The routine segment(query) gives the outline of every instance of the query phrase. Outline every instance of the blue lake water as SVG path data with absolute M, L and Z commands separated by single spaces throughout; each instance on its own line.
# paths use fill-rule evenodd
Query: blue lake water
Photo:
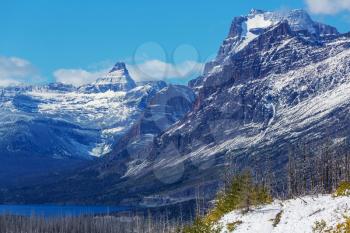
M 36 216 L 52 217 L 69 216 L 93 215 L 100 214 L 107 214 L 113 212 L 118 212 L 130 209 L 126 207 L 101 206 L 68 206 L 46 205 L 0 205 L 0 214 L 7 214 L 25 216 L 35 215 Z

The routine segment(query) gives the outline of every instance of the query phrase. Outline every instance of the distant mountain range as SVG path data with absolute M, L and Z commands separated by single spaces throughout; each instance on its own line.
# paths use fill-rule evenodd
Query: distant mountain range
M 168 85 L 162 81 L 153 81 L 136 83 L 130 76 L 124 63 L 117 63 L 106 76 L 98 79 L 93 83 L 79 87 L 59 83 L 55 83 L 44 86 L 22 86 L 0 89 L 0 170 L 7 170 L 3 177 L 17 178 L 13 172 L 17 173 L 18 169 L 26 174 L 22 179 L 34 172 L 46 173 L 51 170 L 52 166 L 45 167 L 46 161 L 39 169 L 32 162 L 45 161 L 49 160 L 51 164 L 74 164 L 83 160 L 90 160 L 108 154 L 121 137 L 127 133 L 143 117 L 144 111 L 149 111 L 151 101 L 157 103 L 158 94 L 166 93 L 174 89 L 179 90 L 175 93 L 180 99 L 184 98 L 190 106 L 194 101 L 194 95 L 190 88 Z M 187 112 L 179 110 L 173 113 L 168 112 L 171 118 L 170 122 L 174 123 Z M 29 161 L 20 166 L 17 164 L 24 159 Z M 161 108 L 159 118 L 164 116 Z
M 198 186 L 202 186 L 204 195 L 211 196 L 228 164 L 234 164 L 238 170 L 249 167 L 260 173 L 273 171 L 281 190 L 286 180 L 286 169 L 289 147 L 301 142 L 319 144 L 326 138 L 331 138 L 335 147 L 349 137 L 350 83 L 350 34 L 341 34 L 333 27 L 316 22 L 303 10 L 292 10 L 288 12 L 267 12 L 253 9 L 248 15 L 234 18 L 228 36 L 221 46 L 215 60 L 207 63 L 203 74 L 185 86 L 168 86 L 163 83 L 138 84 L 132 81 L 123 64 L 117 64 L 110 74 L 92 84 L 77 88 L 56 84 L 51 87 L 6 89 L 1 92 L 1 121 L 6 122 L 0 131 L 2 135 L 1 148 L 10 152 L 31 150 L 57 157 L 88 157 L 94 155 L 103 156 L 73 173 L 63 175 L 53 181 L 33 187 L 29 186 L 13 190 L 10 196 L 4 191 L 3 202 L 55 203 L 128 203 L 148 205 L 160 205 L 193 199 Z M 36 133 L 42 126 L 48 134 Z M 36 144 L 43 139 L 45 147 Z

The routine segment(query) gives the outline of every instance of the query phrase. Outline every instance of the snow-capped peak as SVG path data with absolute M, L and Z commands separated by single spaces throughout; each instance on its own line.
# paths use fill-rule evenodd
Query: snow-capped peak
M 241 24 L 242 31 L 241 38 L 241 42 L 235 49 L 236 52 L 242 49 L 243 48 L 260 35 L 262 29 L 268 28 L 275 24 L 275 22 L 268 17 L 266 17 L 265 13 L 262 11 L 256 10 L 252 10 L 250 14 L 246 17 L 245 21 Z
M 125 63 L 121 62 L 117 62 L 111 70 L 103 77 L 98 79 L 93 83 L 82 87 L 79 89 L 85 92 L 96 92 L 117 91 L 128 91 L 136 87 L 137 86 L 135 82 L 131 77 L 126 67 Z
M 285 11 L 276 11 L 276 12 L 253 9 L 245 16 L 235 17 L 232 23 L 229 34 L 222 46 L 216 60 L 206 65 L 206 73 L 212 72 L 212 69 L 222 62 L 226 57 L 236 53 L 244 49 L 254 40 L 269 30 L 283 23 L 288 23 L 290 30 L 296 35 L 300 35 L 311 40 L 323 41 L 329 38 L 332 38 L 340 35 L 336 28 L 312 20 L 308 13 L 304 10 L 300 9 Z
M 130 76 L 125 64 L 126 63 L 119 62 L 115 64 L 115 65 L 111 70 L 106 76 L 96 80 L 95 84 L 101 85 L 102 84 L 127 84 L 128 86 L 132 86 L 132 88 L 136 87 L 136 85 L 134 81 Z
M 251 9 L 251 12 L 250 10 L 249 15 L 263 14 L 265 11 L 258 9 L 253 9 L 255 8 Z
M 315 34 L 321 36 L 327 34 L 332 34 L 337 35 L 338 33 L 336 29 L 330 26 L 326 25 L 316 22 L 314 22 L 306 11 L 301 9 L 297 9 L 288 11 L 278 11 L 274 12 L 252 9 L 247 16 L 236 17 L 233 22 L 233 23 L 229 37 L 233 37 L 237 36 L 236 30 L 232 30 L 236 27 L 241 27 L 243 30 L 237 30 L 242 32 L 240 36 L 242 37 L 246 37 L 248 33 L 255 29 L 265 29 L 278 24 L 284 21 L 287 21 L 293 31 L 306 31 L 311 34 Z M 247 28 L 243 28 L 247 25 Z
M 253 29 L 258 29 L 267 28 L 273 25 L 275 23 L 263 13 L 259 13 L 258 11 L 253 11 L 256 13 L 254 14 L 249 14 L 247 17 L 247 19 L 244 26 L 246 26 L 247 33 L 251 33 Z
M 103 81 L 107 79 L 110 79 L 112 82 L 125 83 L 133 81 L 131 78 L 129 73 L 126 67 L 125 63 L 121 62 L 117 62 L 114 66 L 109 72 L 106 76 L 98 80 L 99 81 Z
M 128 73 L 128 71 L 124 62 L 117 62 L 114 66 L 109 73 L 112 73 L 116 71 L 123 71 L 127 73 Z

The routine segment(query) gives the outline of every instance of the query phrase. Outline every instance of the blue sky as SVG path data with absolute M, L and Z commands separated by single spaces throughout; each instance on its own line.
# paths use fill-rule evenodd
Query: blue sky
M 35 0 L 30 1 L 16 0 L 0 0 L 0 82 L 7 83 L 12 80 L 19 82 L 45 82 L 60 79 L 67 82 L 75 75 L 90 81 L 107 70 L 116 61 L 125 61 L 131 65 L 135 63 L 146 63 L 145 68 L 147 72 L 153 73 L 157 64 L 153 63 L 147 64 L 148 60 L 158 60 L 163 62 L 168 68 L 177 65 L 185 70 L 188 64 L 184 61 L 196 61 L 192 64 L 195 71 L 199 73 L 199 65 L 214 56 L 226 35 L 233 17 L 239 15 L 246 15 L 251 8 L 270 10 L 301 8 L 311 11 L 313 19 L 335 26 L 342 32 L 350 31 L 350 18 L 348 14 L 350 7 L 350 0 L 271 0 L 267 1 L 255 0 L 221 0 L 215 1 L 179 0 L 175 1 L 137 0 L 122 1 L 110 0 Z M 187 79 L 197 73 L 185 74 L 180 78 L 173 74 L 169 74 L 167 78 Z M 158 74 L 157 78 L 163 78 L 162 74 Z

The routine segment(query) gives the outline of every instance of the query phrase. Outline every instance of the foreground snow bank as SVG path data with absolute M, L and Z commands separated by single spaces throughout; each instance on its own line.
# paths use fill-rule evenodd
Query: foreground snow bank
M 321 196 L 309 196 L 298 199 L 294 199 L 286 201 L 275 201 L 271 204 L 255 208 L 249 212 L 244 214 L 240 211 L 234 211 L 224 216 L 219 222 L 223 227 L 222 233 L 231 232 L 228 230 L 230 225 L 236 225 L 234 232 L 241 233 L 312 233 L 312 229 L 316 221 L 324 220 L 328 225 L 332 226 L 342 222 L 344 219 L 344 215 L 349 216 L 350 214 L 350 197 L 340 197 L 334 198 L 330 195 L 323 195 Z

